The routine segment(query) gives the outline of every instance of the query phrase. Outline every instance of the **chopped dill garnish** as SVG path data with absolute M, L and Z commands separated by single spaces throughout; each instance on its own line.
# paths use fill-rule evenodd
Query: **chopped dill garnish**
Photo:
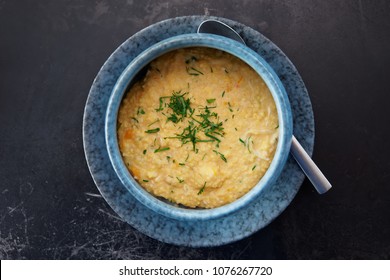
M 279 128 L 279 124 L 274 128 L 277 129 Z
M 159 100 L 159 108 L 155 109 L 156 112 L 162 111 L 163 110 L 164 100 L 165 99 L 170 97 L 168 96 L 162 96 L 164 97 L 160 97 Z
M 180 166 L 185 166 L 185 163 L 179 163 Z
M 148 127 L 149 127 L 154 124 L 158 122 L 159 120 L 160 119 L 156 119 L 156 120 L 148 125 Z
M 222 97 L 224 97 L 225 93 L 225 91 L 222 92 Z
M 149 182 L 149 180 L 145 180 L 144 178 L 143 182 Z
M 189 157 L 189 154 L 187 154 L 187 156 L 185 160 L 186 163 Z
M 170 156 L 166 156 L 168 162 L 169 162 L 171 157 Z
M 168 117 L 167 120 L 168 121 L 170 121 L 174 123 L 178 123 L 180 120 L 176 114 L 170 114 L 172 115 Z
M 187 117 L 187 112 L 188 110 L 191 114 L 193 111 L 190 106 L 190 100 L 189 98 L 185 99 L 184 96 L 189 93 L 187 92 L 181 93 L 181 91 L 173 91 L 172 95 L 170 96 L 159 97 L 159 108 L 154 110 L 156 110 L 156 112 L 162 111 L 164 108 L 164 100 L 168 98 L 169 98 L 169 103 L 165 103 L 165 107 L 171 108 L 172 112 L 168 118 L 167 116 L 167 121 L 171 121 L 174 123 L 178 123 L 178 122 L 183 120 L 184 117 Z M 161 113 L 165 116 L 167 115 L 163 113 Z
M 182 120 L 183 120 L 184 117 L 187 117 L 187 111 L 192 112 L 192 110 L 190 106 L 190 100 L 189 98 L 185 99 L 184 96 L 189 93 L 187 92 L 181 93 L 181 91 L 177 91 L 176 93 L 175 90 L 170 98 L 170 101 L 168 107 L 173 110 L 171 111 L 173 112 L 169 118 L 168 116 L 168 120 L 172 121 L 173 123 L 177 123 Z
M 224 69 L 225 73 L 229 74 L 227 73 L 229 73 L 227 69 L 226 68 Z
M 210 72 L 213 73 L 213 69 L 210 65 Z
M 256 165 L 254 165 L 252 169 L 252 172 L 256 167 Z
M 250 144 L 251 136 L 248 137 L 250 138 L 247 138 L 246 142 L 248 151 L 250 152 L 248 153 L 251 153 L 250 148 Z M 252 143 L 253 145 L 253 140 Z
M 192 56 L 184 61 L 186 62 L 184 63 L 188 64 L 192 62 L 196 62 L 197 60 L 198 59 L 194 56 Z
M 162 152 L 165 151 L 170 150 L 170 147 L 165 147 L 163 148 L 159 148 L 155 150 L 154 149 L 154 153 Z
M 139 123 L 138 119 L 134 118 L 136 117 L 131 117 L 131 119 L 138 123 Z
M 216 112 L 212 112 L 210 111 L 211 107 L 206 106 L 204 109 L 204 114 L 203 112 L 196 116 L 201 117 L 201 121 L 200 121 L 193 119 L 197 122 L 198 122 L 203 131 L 205 135 L 215 141 L 220 142 L 220 140 L 217 136 L 223 137 L 224 135 L 224 128 L 222 127 L 223 123 L 219 121 L 219 118 L 217 113 Z M 216 122 L 215 122 L 211 119 L 216 119 Z
M 179 182 L 179 183 L 183 183 L 184 181 L 184 179 L 180 179 L 179 177 L 176 177 Z
M 144 156 L 147 152 L 146 148 L 144 151 L 143 149 L 143 151 Z
M 196 141 L 197 143 L 199 139 L 196 137 L 197 129 L 192 121 L 190 121 L 188 126 L 185 128 L 183 130 L 181 134 L 176 134 L 176 136 L 172 137 L 166 137 L 169 138 L 176 138 L 178 139 L 184 144 L 191 142 L 193 146 L 193 150 L 195 151 L 195 147 Z
M 203 161 L 206 155 L 206 153 L 205 153 L 202 158 Z
M 215 150 L 212 151 L 214 152 L 218 155 L 219 155 L 222 160 L 227 163 L 227 160 L 225 156 L 221 153 Z
M 195 109 L 191 108 L 191 104 L 190 99 L 185 96 L 189 92 L 182 93 L 179 91 L 173 91 L 172 96 L 168 97 L 170 98 L 169 103 L 166 103 L 164 108 L 164 100 L 160 104 L 160 108 L 167 109 L 166 114 L 162 113 L 167 119 L 167 122 L 170 121 L 176 124 L 180 122 L 187 122 L 187 125 L 184 125 L 180 133 L 177 133 L 173 136 L 166 137 L 163 139 L 178 139 L 183 144 L 192 143 L 193 152 L 198 153 L 198 150 L 195 145 L 200 142 L 220 142 L 225 133 L 223 126 L 223 122 L 220 121 L 217 113 L 211 110 L 217 106 L 212 106 L 198 107 L 197 110 L 198 114 L 194 116 Z M 207 103 L 213 103 L 217 99 L 206 99 Z M 161 96 L 160 101 L 164 99 Z
M 160 128 L 156 128 L 154 129 L 146 130 L 145 133 L 150 133 L 148 134 L 155 133 L 156 133 L 160 131 Z
M 240 138 L 239 139 L 239 140 L 245 147 L 246 145 L 245 141 Z
M 140 106 L 137 111 L 137 115 L 144 114 L 145 114 L 145 112 Z
M 229 101 L 228 103 L 229 107 L 229 111 L 232 112 L 233 112 L 232 106 L 231 105 Z
M 186 67 L 187 73 L 190 75 L 198 76 L 199 75 L 204 75 L 203 72 L 202 72 L 199 70 L 193 67 Z
M 201 71 L 193 67 L 191 67 L 191 70 L 193 70 L 198 73 L 202 75 L 204 75 Z
M 168 107 L 172 109 L 175 114 L 181 115 L 184 117 L 186 116 L 188 108 L 189 110 L 190 108 L 190 100 L 189 98 L 185 99 L 184 96 L 189 93 L 188 92 L 184 92 L 182 95 L 180 90 L 179 92 L 173 92 L 172 96 L 170 98 L 170 102 L 168 106 Z
M 206 185 L 207 182 L 204 183 L 204 184 L 197 194 L 199 195 L 203 193 L 205 189 Z
M 239 129 L 235 128 L 236 131 L 239 131 L 237 130 Z

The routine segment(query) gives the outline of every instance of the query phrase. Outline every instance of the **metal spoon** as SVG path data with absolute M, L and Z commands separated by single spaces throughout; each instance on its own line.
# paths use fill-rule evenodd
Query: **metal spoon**
M 325 176 L 306 152 L 295 137 L 296 136 L 292 136 L 291 148 L 290 152 L 293 156 L 301 168 L 313 185 L 319 194 L 322 194 L 328 191 L 332 186 Z M 232 28 L 226 24 L 222 22 L 217 20 L 210 19 L 202 22 L 201 23 L 198 28 L 197 33 L 209 33 L 226 37 L 237 41 L 245 45 L 245 42 L 241 36 Z

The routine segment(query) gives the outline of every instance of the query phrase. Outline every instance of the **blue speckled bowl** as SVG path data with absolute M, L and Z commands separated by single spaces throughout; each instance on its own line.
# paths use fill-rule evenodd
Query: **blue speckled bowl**
M 112 91 L 108 105 L 105 123 L 105 134 L 108 153 L 113 167 L 117 175 L 123 184 L 132 195 L 144 205 L 155 212 L 176 220 L 208 220 L 222 217 L 232 213 L 246 206 L 256 199 L 263 190 L 273 185 L 281 173 L 283 169 L 289 154 L 293 128 L 291 109 L 287 94 L 281 82 L 276 74 L 266 61 L 255 52 L 247 47 L 235 41 L 223 37 L 210 34 L 186 34 L 172 37 L 155 44 L 144 51 L 129 64 L 118 79 Z M 241 198 L 229 204 L 213 209 L 190 209 L 171 204 L 152 195 L 142 188 L 132 176 L 126 167 L 120 154 L 117 136 L 117 120 L 118 110 L 124 95 L 130 83 L 145 66 L 153 60 L 163 54 L 176 49 L 195 46 L 215 48 L 229 53 L 241 59 L 254 69 L 263 79 L 269 88 L 275 101 L 279 119 L 279 140 L 273 161 L 265 174 L 254 188 Z

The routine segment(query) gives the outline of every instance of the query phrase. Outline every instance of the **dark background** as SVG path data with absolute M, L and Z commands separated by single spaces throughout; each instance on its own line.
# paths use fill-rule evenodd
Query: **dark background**
M 224 1 L 220 0 L 200 1 L 96 1 L 78 0 L 44 1 L 0 0 L 0 259 L 118 259 L 216 259 L 390 259 L 390 160 L 389 136 L 390 74 L 390 1 L 301 1 Z M 282 49 L 296 66 L 307 86 L 312 102 L 315 116 L 316 132 L 314 159 L 333 184 L 333 189 L 325 195 L 318 195 L 307 180 L 289 207 L 266 228 L 241 241 L 215 248 L 195 249 L 164 244 L 143 235 L 121 221 L 99 195 L 87 168 L 82 143 L 82 121 L 84 105 L 93 79 L 108 56 L 125 40 L 139 30 L 155 22 L 172 17 L 195 14 L 221 16 L 241 22 L 261 32 Z

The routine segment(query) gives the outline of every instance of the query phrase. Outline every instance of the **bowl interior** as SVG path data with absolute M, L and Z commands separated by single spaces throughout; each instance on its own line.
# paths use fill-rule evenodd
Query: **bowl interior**
M 292 131 L 292 120 L 290 104 L 284 88 L 277 75 L 264 59 L 247 47 L 237 42 L 224 37 L 210 34 L 187 34 L 173 37 L 160 42 L 150 47 L 133 60 L 124 71 L 116 83 L 111 94 L 106 114 L 105 132 L 107 149 L 113 167 L 121 181 L 131 194 L 143 204 L 158 213 L 171 218 L 181 220 L 204 220 L 222 217 L 240 209 L 247 205 L 257 197 L 261 191 L 273 184 L 280 174 L 288 157 L 291 143 Z M 239 58 L 255 70 L 268 86 L 275 102 L 279 121 L 279 134 L 277 146 L 274 157 L 267 171 L 258 183 L 245 195 L 231 203 L 217 208 L 209 209 L 195 209 L 173 204 L 164 199 L 157 198 L 143 189 L 130 173 L 126 167 L 120 154 L 117 136 L 117 121 L 118 111 L 123 97 L 134 82 L 144 75 L 145 68 L 151 61 L 164 54 L 173 50 L 188 47 L 207 47 L 222 50 Z

